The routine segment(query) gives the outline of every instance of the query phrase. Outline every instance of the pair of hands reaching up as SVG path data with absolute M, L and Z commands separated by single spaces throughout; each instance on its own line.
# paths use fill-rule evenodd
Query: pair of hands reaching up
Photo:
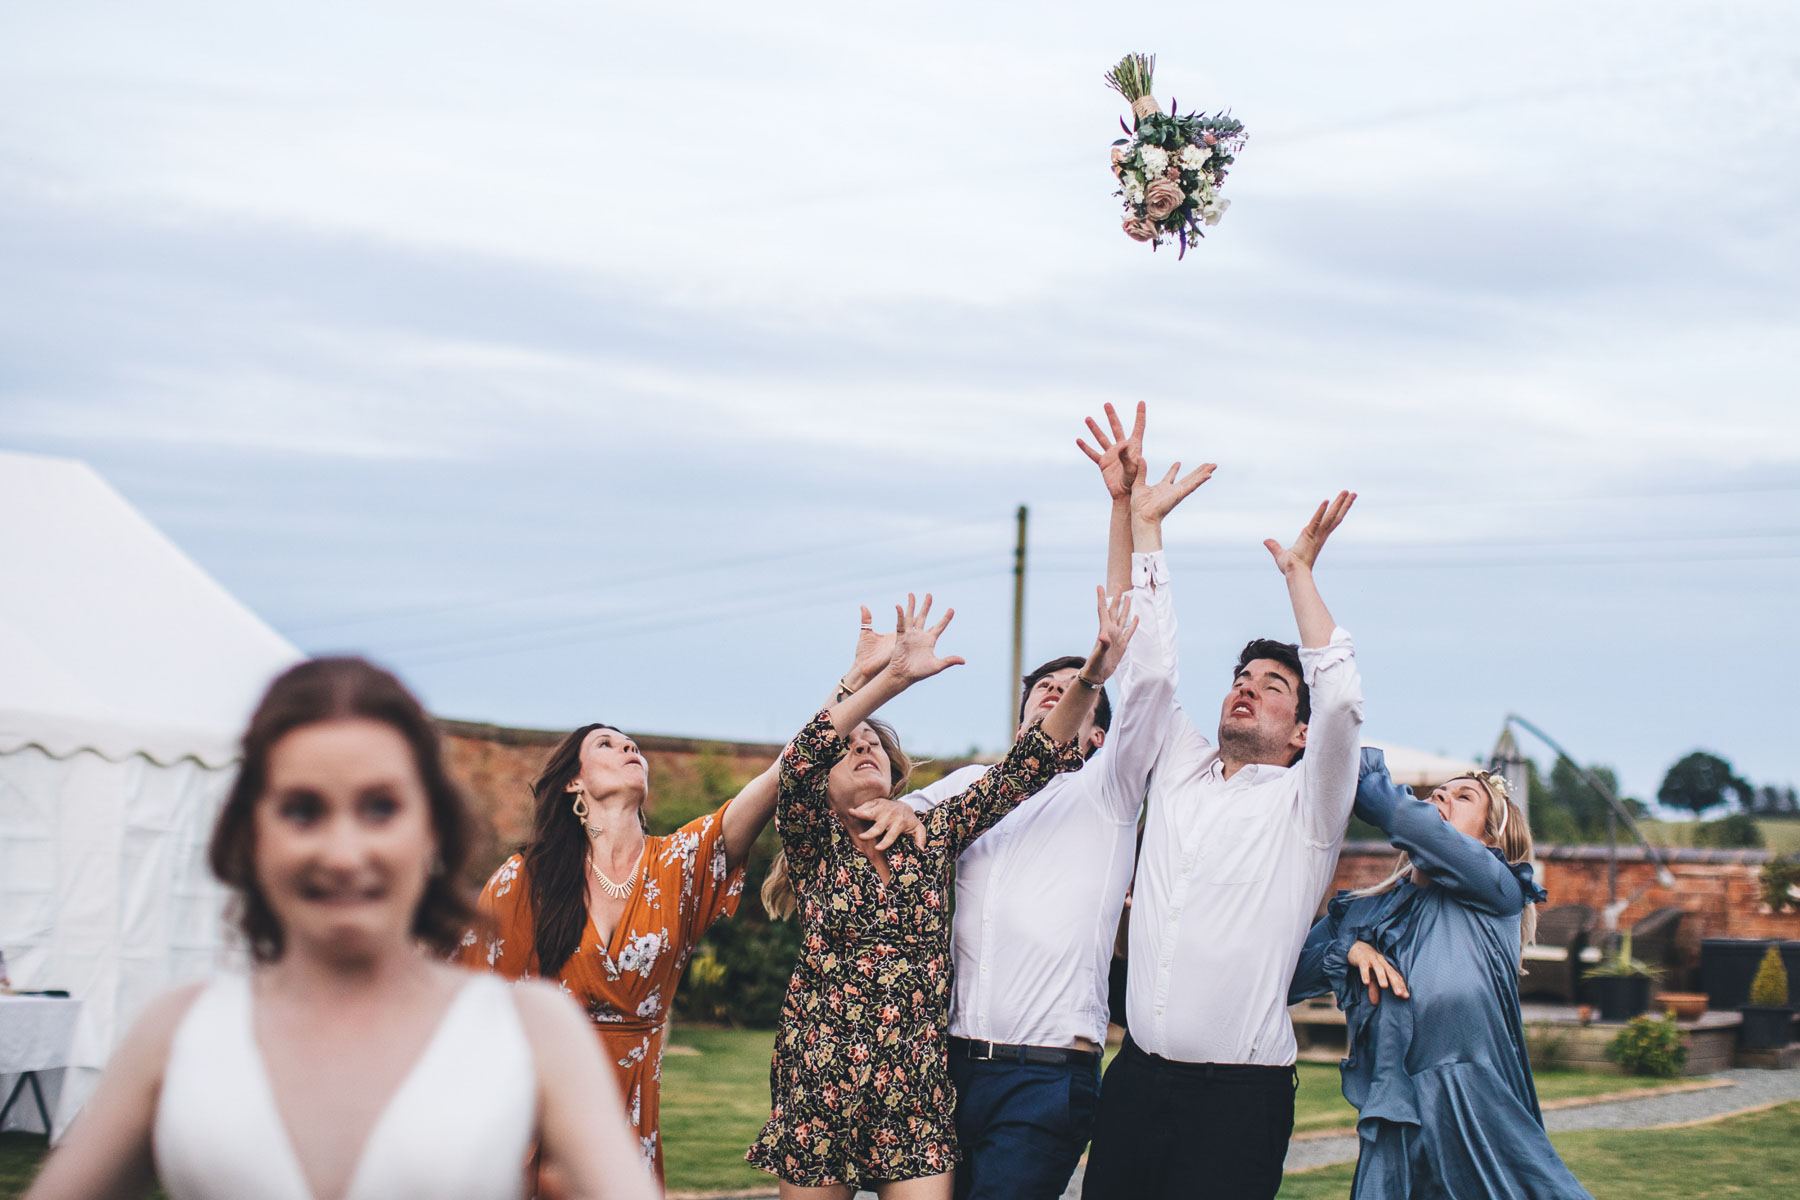
M 928 623 L 932 599 L 928 594 L 922 609 L 910 594 L 906 606 L 896 606 L 896 629 L 892 634 L 875 633 L 869 609 L 860 609 L 862 619 L 852 669 L 842 681 L 834 711 L 834 725 L 842 724 L 837 711 L 864 695 L 864 703 L 851 710 L 859 721 L 873 711 L 866 697 L 871 691 L 884 701 L 911 684 L 965 662 L 960 656 L 939 656 L 935 645 L 955 614 L 951 609 L 935 626 Z M 1102 686 L 1118 668 L 1137 626 L 1125 593 L 1109 598 L 1103 588 L 1096 589 L 1098 631 L 1094 645 L 1078 675 L 1093 686 L 1072 685 L 1042 725 L 1050 740 L 1063 744 L 1077 738 Z M 910 807 L 896 800 L 873 800 L 850 810 L 871 824 L 856 836 L 883 852 L 902 836 L 911 836 L 921 849 L 925 844 L 925 831 Z
M 1143 438 L 1146 420 L 1146 404 L 1139 401 L 1129 434 L 1111 403 L 1103 405 L 1108 429 L 1091 417 L 1085 421 L 1096 445 L 1078 437 L 1077 446 L 1100 470 L 1105 487 L 1115 503 L 1129 503 L 1137 549 L 1160 549 L 1160 523 L 1178 504 L 1214 475 L 1216 464 L 1207 462 L 1185 476 L 1180 476 L 1180 461 L 1175 462 L 1160 480 L 1155 480 L 1143 456 Z M 1263 541 L 1284 577 L 1300 569 L 1311 571 L 1326 540 L 1343 521 L 1357 496 L 1344 490 L 1333 499 L 1322 503 L 1291 544 L 1284 546 L 1274 538 Z M 1149 533 L 1154 545 L 1142 545 Z

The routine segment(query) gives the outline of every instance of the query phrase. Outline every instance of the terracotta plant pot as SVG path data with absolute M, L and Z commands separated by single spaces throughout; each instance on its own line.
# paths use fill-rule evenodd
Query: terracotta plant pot
M 1699 1019 L 1708 1007 L 1708 996 L 1704 993 L 1661 992 L 1655 995 L 1656 1006 L 1662 1011 L 1672 1014 L 1680 1021 L 1693 1021 Z

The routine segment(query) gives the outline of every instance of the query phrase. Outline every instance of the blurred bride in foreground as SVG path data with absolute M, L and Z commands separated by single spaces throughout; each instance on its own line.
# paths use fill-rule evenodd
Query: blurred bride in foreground
M 210 852 L 213 870 L 237 895 L 237 919 L 254 961 L 252 974 L 176 989 L 154 1000 L 116 1052 L 92 1100 L 28 1192 L 28 1200 L 143 1197 L 156 1177 L 174 1200 L 486 1200 L 527 1195 L 527 1165 L 536 1147 L 547 1183 L 567 1199 L 649 1200 L 653 1189 L 629 1140 L 617 1091 L 581 1012 L 550 984 L 516 985 L 444 964 L 473 914 L 460 886 L 469 853 L 469 816 L 440 762 L 435 729 L 417 701 L 393 676 L 355 658 L 303 662 L 274 681 L 245 732 L 243 764 L 216 826 Z

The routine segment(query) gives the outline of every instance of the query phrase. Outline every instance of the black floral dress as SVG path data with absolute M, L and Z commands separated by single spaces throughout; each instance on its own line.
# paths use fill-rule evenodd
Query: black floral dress
M 886 852 L 891 878 L 886 885 L 827 806 L 826 789 L 830 770 L 847 750 L 823 711 L 799 733 L 783 754 L 776 819 L 798 901 L 803 934 L 801 953 L 787 990 L 771 1070 L 772 1115 L 745 1160 L 795 1185 L 863 1185 L 943 1174 L 955 1163 L 954 1088 L 948 1071 L 947 1028 L 951 983 L 949 899 L 953 864 L 968 844 L 1062 771 L 1077 769 L 1082 762 L 1076 742 L 1057 746 L 1035 724 L 999 763 L 966 791 L 921 816 L 929 838 L 923 852 L 904 837 Z

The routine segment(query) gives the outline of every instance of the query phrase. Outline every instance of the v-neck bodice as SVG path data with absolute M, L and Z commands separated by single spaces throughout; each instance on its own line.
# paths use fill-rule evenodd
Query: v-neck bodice
M 341 1200 L 481 1200 L 524 1196 L 524 1170 L 536 1122 L 536 1071 L 508 986 L 492 976 L 471 976 L 452 1001 L 424 1049 L 371 1126 Z M 278 1106 L 254 1032 L 249 979 L 231 976 L 212 983 L 197 997 L 172 1039 L 156 1114 L 153 1144 L 158 1175 L 173 1200 L 337 1200 L 312 1195 Z

